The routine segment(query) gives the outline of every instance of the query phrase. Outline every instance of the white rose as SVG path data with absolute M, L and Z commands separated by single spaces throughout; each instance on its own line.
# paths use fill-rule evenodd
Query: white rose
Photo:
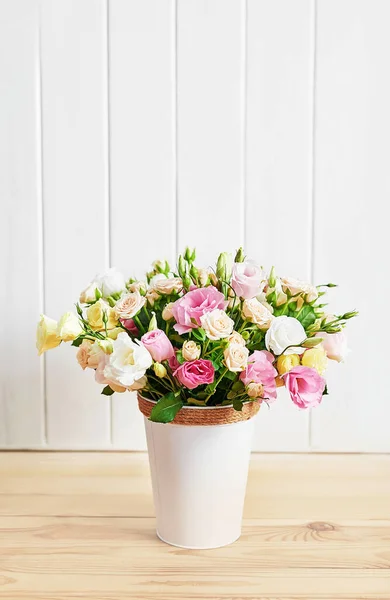
M 234 322 L 226 313 L 226 312 L 220 309 L 216 309 L 200 317 L 201 324 L 206 333 L 207 337 L 211 340 L 216 340 L 228 337 L 233 332 Z
M 79 299 L 80 303 L 84 304 L 87 303 L 95 302 L 96 300 L 96 291 L 98 290 L 97 286 L 95 282 L 91 282 L 81 293 Z
M 236 344 L 240 345 L 244 347 L 246 346 L 246 343 L 244 339 L 241 334 L 234 330 L 228 338 L 229 344 Z
M 236 343 L 232 343 L 224 350 L 224 358 L 226 366 L 231 372 L 239 372 L 243 371 L 247 367 L 248 361 L 249 351 L 246 347 Z
M 157 273 L 157 274 L 153 276 L 150 280 L 149 285 L 152 289 L 157 282 L 167 279 L 167 277 L 165 274 L 161 273 Z
M 105 355 L 105 363 L 103 373 L 104 377 L 108 380 L 126 388 L 138 389 L 133 385 L 143 387 L 145 380 L 142 379 L 147 369 L 152 365 L 153 361 L 151 355 L 141 342 L 133 342 L 126 332 L 118 335 L 117 339 L 113 341 L 113 351 L 110 355 Z
M 262 330 L 268 329 L 274 317 L 270 311 L 262 304 L 255 298 L 243 301 L 242 312 L 244 318 L 255 324 Z
M 174 303 L 168 303 L 164 308 L 162 312 L 162 318 L 166 321 L 167 321 L 173 318 L 173 314 L 172 309 Z
M 300 347 L 294 347 L 293 345 L 302 343 L 307 338 L 306 333 L 301 323 L 296 319 L 292 317 L 282 316 L 274 318 L 266 334 L 265 339 L 266 348 L 272 351 L 275 355 L 279 355 L 283 353 L 288 354 L 299 354 L 303 353 L 305 349 Z M 288 346 L 292 346 L 287 349 Z
M 289 290 L 292 295 L 300 294 L 301 293 L 305 295 L 307 302 L 312 302 L 318 298 L 318 291 L 316 287 L 309 283 L 293 278 L 282 278 L 281 281 L 282 287 Z
M 57 329 L 57 333 L 61 340 L 65 342 L 73 341 L 76 338 L 84 331 L 80 324 L 79 319 L 76 314 L 70 312 L 66 312 L 61 318 L 58 324 Z
M 126 289 L 126 282 L 123 275 L 118 271 L 114 268 L 111 268 L 106 271 L 96 276 L 95 280 L 94 282 L 105 298 L 113 294 L 120 293 Z
M 153 285 L 153 289 L 161 294 L 171 294 L 174 292 L 179 292 L 183 287 L 182 279 L 178 277 L 169 278 L 161 279 L 157 280 Z
M 130 319 L 136 315 L 141 309 L 145 305 L 146 301 L 145 297 L 141 295 L 138 291 L 137 291 L 126 294 L 119 299 L 115 305 L 114 309 L 118 319 Z
M 182 355 L 185 361 L 192 361 L 198 359 L 200 356 L 201 350 L 200 346 L 193 341 L 189 340 L 188 340 L 183 343 L 182 350 Z

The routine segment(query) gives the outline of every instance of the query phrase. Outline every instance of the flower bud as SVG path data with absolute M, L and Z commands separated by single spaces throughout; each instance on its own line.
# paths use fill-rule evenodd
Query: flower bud
M 264 391 L 263 386 L 261 383 L 252 382 L 247 385 L 246 390 L 247 393 L 249 397 L 254 398 L 259 398 L 263 396 Z
M 272 267 L 269 276 L 268 280 L 269 286 L 270 288 L 274 288 L 276 285 L 275 267 L 273 265 Z
M 240 247 L 237 251 L 234 260 L 235 263 L 240 263 L 244 262 L 245 257 L 244 252 L 242 247 Z
M 195 259 L 196 255 L 196 253 L 195 249 L 192 249 L 188 247 L 186 247 L 184 254 L 184 258 L 188 263 L 192 263 Z
M 232 255 L 227 252 L 222 252 L 219 256 L 217 262 L 217 268 L 216 272 L 217 278 L 223 281 L 228 282 L 230 281 L 232 273 Z
M 153 369 L 157 377 L 162 378 L 166 377 L 167 373 L 167 371 L 164 365 L 160 364 L 162 363 L 155 362 L 153 366 Z
M 166 321 L 170 320 L 173 318 L 173 314 L 172 309 L 173 303 L 168 303 L 164 308 L 162 312 L 162 318 Z
M 324 340 L 320 337 L 310 337 L 312 338 L 307 338 L 307 339 L 303 341 L 301 345 L 306 348 L 312 348 L 316 346 L 322 342 Z
M 148 331 L 151 331 L 159 328 L 158 327 L 156 316 L 154 311 L 152 314 L 153 315 L 149 322 Z
M 198 282 L 198 271 L 196 267 L 192 264 L 191 263 L 190 274 L 190 275 L 195 284 L 199 283 Z

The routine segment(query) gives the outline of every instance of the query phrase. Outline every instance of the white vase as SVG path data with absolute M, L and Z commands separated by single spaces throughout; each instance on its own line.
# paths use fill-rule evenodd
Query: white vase
M 192 549 L 204 549 L 220 547 L 230 544 L 240 537 L 242 517 L 254 424 L 254 418 L 230 424 L 199 426 L 154 423 L 145 418 L 145 423 L 157 524 L 157 534 L 160 539 L 169 544 L 180 547 Z M 182 410 L 220 410 L 219 407 L 201 408 L 182 408 Z

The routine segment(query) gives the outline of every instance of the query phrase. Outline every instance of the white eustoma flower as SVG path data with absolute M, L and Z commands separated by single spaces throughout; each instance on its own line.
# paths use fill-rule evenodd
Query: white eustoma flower
M 66 312 L 61 318 L 58 324 L 57 329 L 57 333 L 61 340 L 65 342 L 73 341 L 77 337 L 83 332 L 78 316 L 74 313 L 70 312 Z
M 108 380 L 113 381 L 126 388 L 130 388 L 145 375 L 146 370 L 151 366 L 153 361 L 149 352 L 140 341 L 134 342 L 125 332 L 118 335 L 117 339 L 113 341 L 113 352 L 108 357 L 104 370 L 104 375 Z
M 214 341 L 228 337 L 232 333 L 234 326 L 234 321 L 228 316 L 224 310 L 218 309 L 213 310 L 213 311 L 206 313 L 200 317 L 201 324 L 206 333 L 206 334 L 209 339 Z
M 278 316 L 273 319 L 265 337 L 266 348 L 272 351 L 275 355 L 279 355 L 283 353 L 288 354 L 299 354 L 303 353 L 305 349 L 300 347 L 294 347 L 294 344 L 300 344 L 307 338 L 306 333 L 301 323 L 296 318 L 285 316 Z
M 101 291 L 102 295 L 106 298 L 114 294 L 122 292 L 126 289 L 126 282 L 123 274 L 119 272 L 116 268 L 111 268 L 106 271 L 102 273 L 97 275 L 93 283 Z

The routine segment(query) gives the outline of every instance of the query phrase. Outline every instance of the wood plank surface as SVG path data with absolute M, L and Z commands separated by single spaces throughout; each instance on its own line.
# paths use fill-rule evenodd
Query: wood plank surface
M 211 598 L 215 599 L 303 600 L 390 599 L 390 455 L 254 455 L 251 463 L 242 536 L 238 542 L 225 548 L 193 551 L 170 547 L 156 538 L 147 454 L 120 453 L 0 453 L 0 598 L 10 600 L 67 600 L 73 598 L 87 598 L 103 600 L 144 599 L 173 600 Z

